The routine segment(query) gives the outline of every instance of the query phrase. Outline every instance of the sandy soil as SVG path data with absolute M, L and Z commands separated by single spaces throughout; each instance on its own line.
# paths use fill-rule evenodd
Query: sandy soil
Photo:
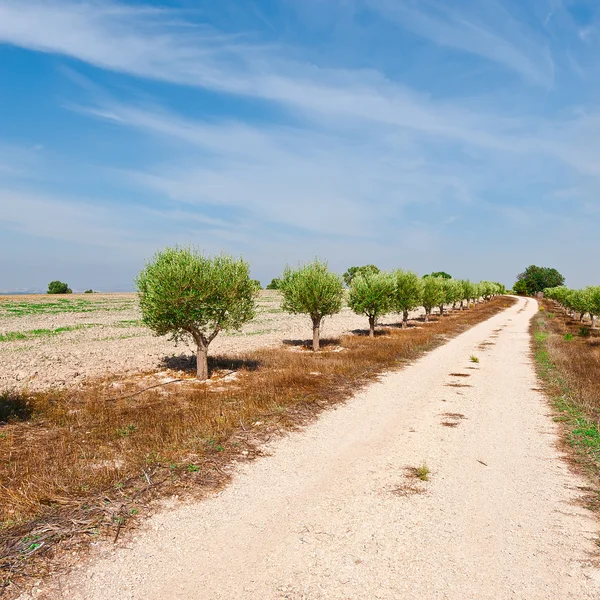
M 167 507 L 115 551 L 106 547 L 90 565 L 84 565 L 62 584 L 63 598 L 92 600 L 143 599 L 269 600 L 274 599 L 404 599 L 584 600 L 600 598 L 600 572 L 591 563 L 599 530 L 596 520 L 576 503 L 585 482 L 571 473 L 556 448 L 557 432 L 537 383 L 529 354 L 528 324 L 537 307 L 534 301 L 521 299 L 517 305 L 466 332 L 404 370 L 384 376 L 345 405 L 324 414 L 316 423 L 271 444 L 269 457 L 241 466 L 233 484 L 206 501 Z M 407 467 L 419 467 L 425 462 L 432 471 L 429 483 L 407 477 Z M 479 364 L 470 362 L 470 355 L 479 356 Z M 442 422 L 457 422 L 457 427 L 443 426 Z
M 194 353 L 190 345 L 183 343 L 177 345 L 165 337 L 157 337 L 139 323 L 141 317 L 134 294 L 110 294 L 105 295 L 57 297 L 53 296 L 26 296 L 0 297 L 0 334 L 5 336 L 11 332 L 23 332 L 27 339 L 0 342 L 0 389 L 26 389 L 31 390 L 78 385 L 88 377 L 103 376 L 109 373 L 126 375 L 160 368 L 166 358 Z M 210 346 L 209 354 L 234 354 L 264 346 L 279 346 L 285 340 L 307 340 L 313 336 L 309 317 L 281 312 L 279 293 L 272 291 L 263 291 L 259 297 L 257 317 L 239 332 L 220 334 Z M 356 329 L 364 329 L 368 326 L 367 319 L 356 315 L 346 308 L 339 314 L 325 319 L 322 331 L 323 337 L 334 337 Z M 10 311 L 24 302 L 34 304 L 38 314 L 15 315 Z M 63 301 L 84 303 L 76 311 L 64 312 L 54 305 Z M 65 327 L 78 328 L 50 335 L 41 335 L 32 332 L 42 329 L 54 331 Z M 382 323 L 398 323 L 398 315 L 390 315 L 382 319 Z M 412 316 L 417 316 L 423 311 L 415 311 Z

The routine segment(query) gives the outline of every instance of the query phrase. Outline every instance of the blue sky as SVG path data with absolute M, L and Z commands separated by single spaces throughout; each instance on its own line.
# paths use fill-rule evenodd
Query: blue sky
M 600 251 L 600 4 L 592 0 L 291 0 L 147 2 L 0 0 L 0 290 L 44 288 L 52 278 L 67 281 L 74 289 L 127 290 L 146 260 L 165 245 L 190 243 L 209 253 L 241 254 L 251 262 L 253 275 L 266 283 L 290 264 L 320 256 L 339 272 L 354 264 L 374 263 L 383 268 L 403 267 L 423 272 L 445 270 L 457 277 L 497 279 L 508 284 L 530 263 L 557 267 L 573 287 L 600 283 L 595 263 Z

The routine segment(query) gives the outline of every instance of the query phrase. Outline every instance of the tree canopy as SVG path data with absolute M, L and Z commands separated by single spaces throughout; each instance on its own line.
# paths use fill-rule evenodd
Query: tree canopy
M 322 319 L 326 316 L 338 313 L 342 309 L 343 287 L 341 278 L 336 274 L 328 270 L 327 263 L 315 258 L 313 262 L 301 265 L 296 270 L 286 266 L 281 283 L 280 289 L 283 296 L 282 309 L 293 314 L 307 314 L 311 318 L 313 326 L 313 350 L 319 350 L 320 344 L 320 328 Z
M 47 293 L 50 294 L 71 294 L 72 292 L 67 283 L 63 283 L 63 282 L 56 280 L 49 283 Z
M 390 274 L 379 272 L 380 273 L 359 274 L 353 278 L 350 288 L 348 300 L 349 307 L 357 314 L 363 314 L 369 319 L 369 336 L 374 337 L 374 330 L 378 317 L 389 312 L 391 306 L 392 294 L 394 290 L 394 280 Z
M 380 272 L 379 268 L 375 265 L 369 264 L 370 265 L 358 266 L 354 266 L 349 268 L 343 275 L 343 279 L 346 286 L 350 287 L 353 279 L 358 275 L 364 275 L 375 274 Z
M 517 276 L 517 281 L 512 289 L 517 293 L 522 293 L 532 295 L 542 291 L 547 288 L 552 288 L 564 285 L 565 279 L 563 275 L 553 268 L 530 265 L 525 271 Z
M 197 377 L 205 380 L 208 376 L 207 350 L 209 345 L 221 330 L 236 330 L 255 316 L 255 300 L 258 290 L 249 275 L 249 264 L 240 259 L 225 255 L 206 257 L 193 248 L 168 248 L 158 252 L 137 277 L 136 282 L 143 323 L 158 335 L 170 334 L 175 341 L 191 337 L 197 346 Z

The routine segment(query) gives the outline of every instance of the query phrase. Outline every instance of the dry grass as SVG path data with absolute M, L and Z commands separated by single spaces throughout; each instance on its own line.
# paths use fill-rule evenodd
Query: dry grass
M 552 301 L 542 300 L 542 308 L 532 323 L 534 351 L 540 377 L 557 413 L 555 420 L 561 424 L 563 444 L 574 465 L 579 469 L 583 469 L 591 479 L 593 486 L 588 492 L 588 506 L 600 511 L 600 330 L 593 330 L 578 320 L 574 320 Z
M 546 331 L 549 335 L 545 344 L 553 362 L 570 389 L 573 400 L 591 421 L 600 423 L 600 329 L 591 329 L 588 323 L 583 323 L 568 316 L 553 302 L 546 300 L 542 304 L 547 310 L 538 317 L 543 319 Z M 565 334 L 570 334 L 571 339 L 565 339 Z
M 50 558 L 58 551 L 107 532 L 118 538 L 122 527 L 154 498 L 185 489 L 203 493 L 227 482 L 233 461 L 250 459 L 258 454 L 257 444 L 273 433 L 305 423 L 329 405 L 346 399 L 385 370 L 396 368 L 512 304 L 511 298 L 499 298 L 466 311 L 457 311 L 429 325 L 404 331 L 391 328 L 388 334 L 372 338 L 351 335 L 329 342 L 329 351 L 316 353 L 285 349 L 265 349 L 234 358 L 211 358 L 213 377 L 234 370 L 236 377 L 211 386 L 191 381 L 142 390 L 142 376 L 124 381 L 109 378 L 89 383 L 83 389 L 27 395 L 4 393 L 0 402 L 0 452 L 0 590 L 19 577 L 47 573 Z

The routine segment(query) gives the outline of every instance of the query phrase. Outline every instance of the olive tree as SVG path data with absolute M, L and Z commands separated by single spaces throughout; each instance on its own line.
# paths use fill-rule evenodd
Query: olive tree
M 409 311 L 414 310 L 422 304 L 423 281 L 415 272 L 400 270 L 396 270 L 392 275 L 394 282 L 394 288 L 392 296 L 392 303 L 391 307 L 394 312 L 401 313 L 403 317 L 402 322 L 402 328 L 405 329 L 408 324 Z
M 279 289 L 282 295 L 282 310 L 294 314 L 307 314 L 311 319 L 313 327 L 313 350 L 318 352 L 320 344 L 320 329 L 323 318 L 340 312 L 342 307 L 343 291 L 342 279 L 336 274 L 328 270 L 327 263 L 315 259 L 313 262 L 301 265 L 296 270 L 286 266 Z
M 196 345 L 197 363 L 197 379 L 204 380 L 208 378 L 207 350 L 210 344 L 220 331 L 238 329 L 255 315 L 255 299 L 258 293 L 257 287 L 250 278 L 248 262 L 225 255 L 207 257 L 192 248 L 168 247 L 156 253 L 135 280 L 137 288 L 143 323 L 158 335 L 170 334 L 173 340 L 192 338 Z
M 450 305 L 454 306 L 459 301 L 462 294 L 462 287 L 458 281 L 453 279 L 443 278 L 440 277 L 442 283 L 443 293 L 443 300 L 439 305 L 440 315 L 444 315 L 444 305 Z
M 589 297 L 590 305 L 590 315 L 592 323 L 592 328 L 596 328 L 596 323 L 599 316 L 600 318 L 600 286 L 592 286 L 587 288 Z
M 462 296 L 460 300 L 461 304 L 459 305 L 462 311 L 464 307 L 464 302 L 466 302 L 466 308 L 469 309 L 470 300 L 474 293 L 474 285 L 471 281 L 467 279 L 467 280 L 460 280 L 462 291 Z
M 357 314 L 362 314 L 368 317 L 369 324 L 369 333 L 370 337 L 374 337 L 374 330 L 378 317 L 390 311 L 392 296 L 394 289 L 394 281 L 388 273 L 375 273 L 359 274 L 352 279 L 349 292 L 348 303 L 349 307 Z
M 444 299 L 444 279 L 432 276 L 423 279 L 423 285 L 422 304 L 425 310 L 425 322 L 427 322 L 433 308 L 437 306 L 443 305 Z

